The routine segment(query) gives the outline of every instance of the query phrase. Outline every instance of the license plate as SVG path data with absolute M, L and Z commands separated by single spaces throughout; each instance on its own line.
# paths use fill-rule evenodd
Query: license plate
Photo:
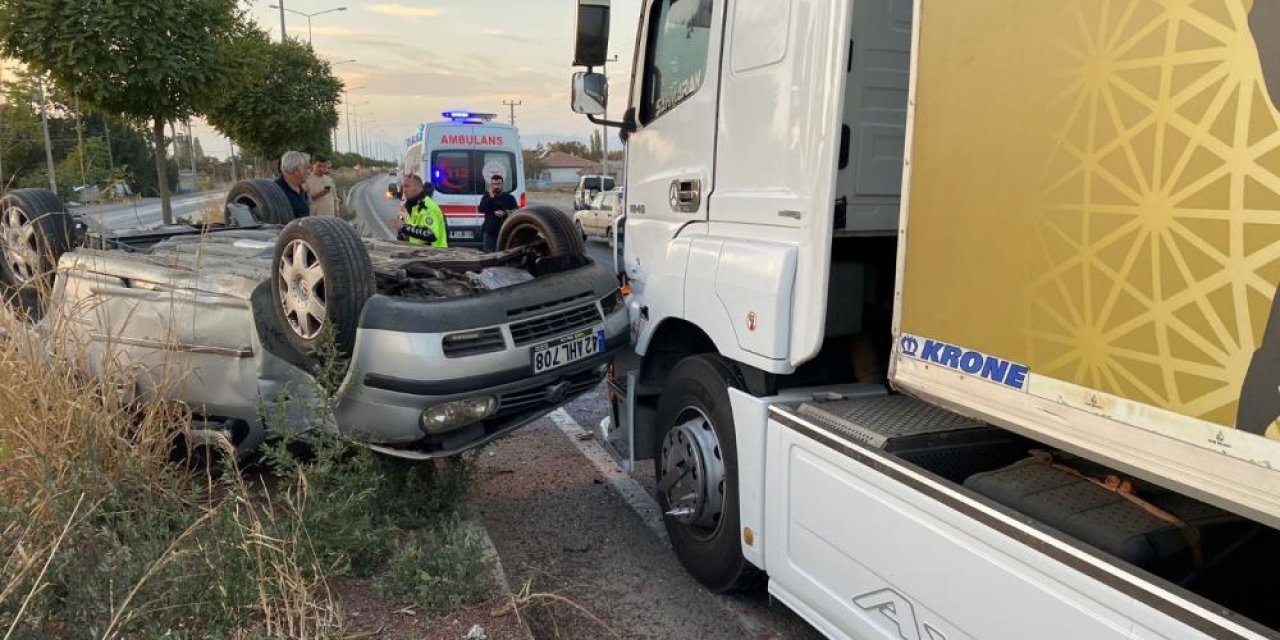
M 475 238 L 475 233 L 470 231 L 451 231 L 449 233 L 449 238 L 457 240 L 470 240 Z
M 583 360 L 603 351 L 604 333 L 602 326 L 591 329 L 585 330 L 534 346 L 532 354 L 533 360 L 533 371 L 535 375 L 562 367 Z

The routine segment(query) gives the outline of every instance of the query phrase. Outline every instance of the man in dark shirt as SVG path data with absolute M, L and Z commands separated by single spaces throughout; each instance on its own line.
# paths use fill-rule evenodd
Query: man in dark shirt
M 496 173 L 490 178 L 489 190 L 484 195 L 478 207 L 479 212 L 485 216 L 482 227 L 483 250 L 487 252 L 496 251 L 498 235 L 507 216 L 511 212 L 516 211 L 519 207 L 513 195 L 504 191 L 504 179 L 502 175 Z
M 309 198 L 303 186 L 307 179 L 308 175 L 309 155 L 296 151 L 289 151 L 282 156 L 280 167 L 281 176 L 274 182 L 282 189 L 289 201 L 295 218 L 306 217 L 310 215 L 310 203 Z

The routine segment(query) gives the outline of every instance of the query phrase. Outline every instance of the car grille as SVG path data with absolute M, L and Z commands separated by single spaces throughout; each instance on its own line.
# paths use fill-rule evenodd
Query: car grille
M 598 307 L 593 303 L 534 319 L 511 324 L 511 333 L 516 347 L 525 346 L 552 337 L 595 325 L 603 321 Z
M 516 308 L 508 310 L 507 314 L 508 318 L 515 319 L 519 318 L 560 306 L 573 303 L 585 299 L 592 298 L 592 292 L 584 292 L 575 295 L 560 299 L 526 307 Z
M 450 334 L 443 337 L 443 353 L 448 358 L 458 358 L 503 351 L 506 347 L 501 331 L 496 328 L 484 330 Z
M 507 415 L 538 407 L 544 403 L 547 392 L 546 386 L 538 388 L 505 394 L 501 396 L 499 407 L 496 413 L 500 415 Z M 602 380 L 602 375 L 595 369 L 564 379 L 570 385 L 564 397 L 571 397 L 590 390 Z

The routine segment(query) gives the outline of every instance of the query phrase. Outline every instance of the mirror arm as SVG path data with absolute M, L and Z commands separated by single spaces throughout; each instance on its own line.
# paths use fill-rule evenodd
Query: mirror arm
M 625 122 L 606 120 L 593 115 L 587 115 L 588 120 L 594 124 L 621 129 L 632 133 L 636 132 L 633 126 Z

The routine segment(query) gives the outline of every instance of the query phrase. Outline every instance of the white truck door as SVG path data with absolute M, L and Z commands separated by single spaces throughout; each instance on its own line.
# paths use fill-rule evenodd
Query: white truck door
M 683 262 L 669 259 L 670 241 L 688 223 L 707 219 L 707 200 L 713 188 L 713 168 L 719 83 L 719 61 L 726 3 L 709 0 L 650 0 L 646 7 L 631 104 L 638 128 L 629 138 L 627 175 L 628 235 L 636 241 L 626 243 L 625 269 L 636 290 L 642 292 L 647 282 L 683 274 Z M 674 291 L 660 297 L 674 305 L 680 305 L 683 297 Z M 680 309 L 667 309 L 666 313 L 678 315 Z M 642 248 L 647 254 L 639 255 L 636 248 Z

